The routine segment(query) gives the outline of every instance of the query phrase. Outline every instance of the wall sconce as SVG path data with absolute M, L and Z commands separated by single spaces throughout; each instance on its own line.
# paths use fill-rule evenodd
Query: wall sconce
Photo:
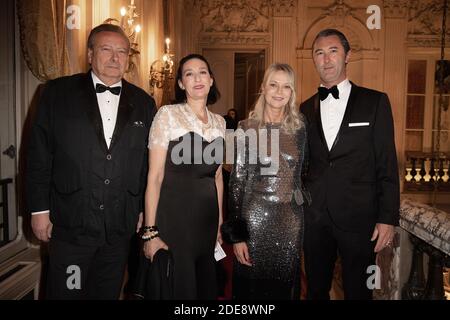
M 142 29 L 140 24 L 135 25 L 135 19 L 140 16 L 136 13 L 136 7 L 134 1 L 135 0 L 131 0 L 130 6 L 128 4 L 128 9 L 124 7 L 120 8 L 120 13 L 121 17 L 120 21 L 116 19 L 112 18 L 108 18 L 104 23 L 115 24 L 120 26 L 128 37 L 130 41 L 130 51 L 129 58 L 130 56 L 127 72 L 131 72 L 136 66 L 133 60 L 134 57 L 140 54 L 140 52 L 138 49 L 139 45 L 137 42 L 137 38 Z
M 170 40 L 168 37 L 165 41 L 166 45 L 165 53 L 162 57 L 162 60 L 157 60 L 152 63 L 150 69 L 150 78 L 149 82 L 150 86 L 150 92 L 153 97 L 156 89 L 163 89 L 163 95 L 162 104 L 168 103 L 170 98 L 172 89 L 171 85 L 174 78 L 173 71 L 174 73 L 174 60 L 173 62 L 174 55 L 170 53 Z

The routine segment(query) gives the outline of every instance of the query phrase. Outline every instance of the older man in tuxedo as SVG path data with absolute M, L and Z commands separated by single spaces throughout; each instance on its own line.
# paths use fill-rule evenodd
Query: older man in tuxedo
M 154 101 L 146 92 L 122 79 L 128 65 L 130 45 L 127 35 L 117 26 L 105 24 L 92 29 L 88 41 L 88 58 L 92 68 L 88 73 L 59 78 L 48 82 L 41 96 L 36 117 L 33 124 L 27 164 L 27 187 L 28 205 L 32 215 L 32 228 L 37 238 L 45 242 L 49 241 L 49 266 L 47 299 L 118 299 L 127 259 L 130 238 L 141 225 L 143 206 L 143 193 L 146 182 L 148 132 L 156 109 Z
M 341 257 L 344 293 L 345 299 L 371 299 L 373 286 L 371 279 L 378 268 L 374 267 L 376 253 L 393 243 L 394 227 L 399 222 L 399 182 L 394 135 L 393 122 L 389 100 L 386 94 L 358 86 L 347 79 L 346 68 L 350 55 L 350 46 L 344 34 L 334 28 L 320 31 L 313 44 L 313 61 L 320 76 L 321 84 L 317 93 L 301 105 L 301 110 L 308 120 L 309 167 L 304 181 L 312 196 L 312 203 L 305 212 L 305 235 L 304 250 L 308 292 L 306 296 L 310 299 L 328 299 L 337 254 Z

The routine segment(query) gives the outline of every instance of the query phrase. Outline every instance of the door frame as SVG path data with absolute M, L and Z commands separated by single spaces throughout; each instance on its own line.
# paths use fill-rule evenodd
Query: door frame
M 238 45 L 236 46 L 226 46 L 222 45 L 216 46 L 210 46 L 206 45 L 200 47 L 200 51 L 202 55 L 205 55 L 205 51 L 232 52 L 233 54 L 233 60 L 235 60 L 236 53 L 258 53 L 264 50 L 265 61 L 264 66 L 266 70 L 269 65 L 270 60 L 271 62 L 271 56 L 272 52 L 270 46 L 268 45 L 243 46 Z M 233 82 L 232 93 L 230 98 L 231 100 L 231 105 L 235 106 L 234 105 L 234 84 Z M 233 76 L 235 71 L 233 66 Z
M 0 265 L 23 250 L 30 246 L 29 242 L 25 239 L 23 231 L 23 219 L 20 215 L 17 195 L 18 189 L 17 179 L 19 175 L 19 148 L 21 139 L 23 126 L 27 105 L 24 97 L 26 89 L 31 85 L 28 79 L 33 77 L 23 61 L 21 52 L 19 26 L 16 11 L 16 0 L 7 0 L 4 4 L 5 9 L 0 15 L 7 26 L 14 26 L 12 32 L 6 32 L 7 35 L 15 38 L 13 39 L 0 40 L 13 43 L 13 54 L 9 55 L 9 64 L 12 68 L 6 72 L 9 72 L 8 79 L 12 84 L 11 95 L 8 111 L 8 119 L 10 126 L 8 134 L 8 143 L 16 146 L 16 156 L 10 165 L 11 177 L 1 177 L 4 178 L 13 178 L 13 185 L 9 187 L 8 192 L 9 197 L 8 201 L 9 209 L 9 236 L 10 242 L 0 247 Z M 14 14 L 7 14 L 12 11 Z M 29 74 L 27 78 L 24 74 Z M 0 153 L 3 158 L 5 156 Z

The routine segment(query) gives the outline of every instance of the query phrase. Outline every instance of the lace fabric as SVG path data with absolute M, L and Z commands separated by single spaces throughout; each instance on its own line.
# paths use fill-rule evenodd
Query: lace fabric
M 224 118 L 217 114 L 212 113 L 207 108 L 208 123 L 206 124 L 199 120 L 193 111 L 187 103 L 182 104 L 168 105 L 160 107 L 153 121 L 149 136 L 149 147 L 150 149 L 155 146 L 159 146 L 167 149 L 170 141 L 176 140 L 189 132 L 193 132 L 203 137 L 206 141 L 210 142 L 219 137 L 225 138 L 225 133 L 226 127 Z

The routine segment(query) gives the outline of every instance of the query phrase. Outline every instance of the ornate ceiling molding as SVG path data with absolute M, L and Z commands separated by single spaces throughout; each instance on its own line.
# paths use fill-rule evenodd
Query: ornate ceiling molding
M 414 47 L 439 47 L 441 44 L 442 20 L 443 8 L 443 4 L 441 0 L 413 0 L 409 2 L 408 13 L 408 45 Z M 450 38 L 450 28 L 449 24 L 450 18 L 450 10 L 447 11 L 447 39 Z
M 198 12 L 198 16 L 201 24 L 201 32 L 211 33 L 222 32 L 226 33 L 239 32 L 246 32 L 269 33 L 270 26 L 269 23 L 272 16 L 289 17 L 297 16 L 297 0 L 248 0 L 244 1 L 240 0 L 188 0 L 184 2 L 186 11 L 193 12 Z
M 233 0 L 190 0 L 185 3 L 185 9 L 191 11 L 196 11 L 200 12 L 199 18 L 201 25 L 201 32 L 210 33 L 225 32 L 223 33 L 250 32 L 269 33 L 269 23 L 271 4 L 269 0 L 251 0 L 247 1 Z
M 383 4 L 384 8 L 384 14 L 386 18 L 402 18 L 406 17 L 408 10 L 408 5 L 409 1 L 407 0 L 384 0 Z
M 184 2 L 186 12 L 195 13 L 195 17 L 198 21 L 200 29 L 199 38 L 200 45 L 262 45 L 266 46 L 271 44 L 271 28 L 273 16 L 287 17 L 296 15 L 297 0 L 248 0 L 244 1 L 238 0 L 188 0 Z
M 270 4 L 273 9 L 273 16 L 278 16 L 289 17 L 296 16 L 297 2 L 298 1 L 292 0 L 269 0 Z
M 322 17 L 329 17 L 333 19 L 334 20 L 334 24 L 339 27 L 343 27 L 345 24 L 345 22 L 348 17 L 352 17 L 357 18 L 355 12 L 356 9 L 346 4 L 344 0 L 335 0 L 335 2 L 331 5 L 327 7 L 323 8 L 323 12 Z
M 259 45 L 268 46 L 271 42 L 271 38 L 269 34 L 264 35 L 262 34 L 247 34 L 231 33 L 227 34 L 217 33 L 207 33 L 209 34 L 204 34 L 200 37 L 199 42 L 201 46 L 208 45 Z
M 407 41 L 407 46 L 409 47 L 436 48 L 440 47 L 441 45 L 441 40 L 439 37 L 435 36 L 421 36 L 409 35 Z M 446 47 L 450 47 L 450 40 L 446 40 Z

